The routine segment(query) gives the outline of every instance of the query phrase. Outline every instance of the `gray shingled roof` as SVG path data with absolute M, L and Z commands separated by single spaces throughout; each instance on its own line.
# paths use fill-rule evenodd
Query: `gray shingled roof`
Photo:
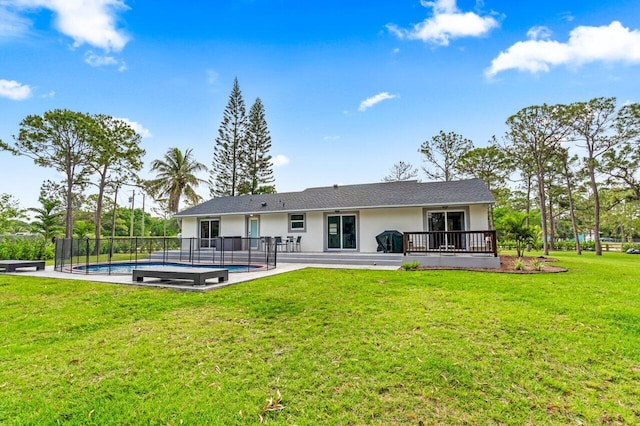
M 215 198 L 178 213 L 176 217 L 219 215 L 324 210 L 340 210 L 367 208 L 386 207 L 478 204 L 495 203 L 494 199 L 484 182 L 478 179 L 456 181 L 421 183 L 414 181 L 393 182 L 310 188 L 300 192 L 240 196 Z

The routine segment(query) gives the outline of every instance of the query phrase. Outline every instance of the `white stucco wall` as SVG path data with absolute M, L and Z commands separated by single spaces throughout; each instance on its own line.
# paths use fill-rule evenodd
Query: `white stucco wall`
M 247 236 L 246 227 L 246 217 L 243 215 L 233 215 L 231 216 L 225 216 L 221 217 L 220 224 L 220 236 L 236 236 L 245 237 Z
M 377 246 L 377 242 L 375 236 L 386 230 L 397 230 L 401 232 L 418 231 L 423 231 L 423 208 L 387 208 L 381 209 L 361 210 L 359 214 L 360 232 L 360 252 L 376 252 Z
M 425 231 L 424 215 L 426 209 L 422 207 L 394 208 L 364 209 L 356 212 L 358 228 L 358 252 L 375 252 L 377 248 L 375 236 L 386 230 L 397 230 L 401 232 Z M 259 231 L 261 236 L 280 236 L 284 238 L 288 236 L 302 236 L 301 243 L 301 251 L 314 252 L 321 252 L 325 250 L 326 240 L 325 234 L 326 220 L 326 214 L 330 212 L 306 212 L 306 230 L 293 232 L 289 230 L 289 215 L 285 213 L 277 213 L 256 215 L 260 220 Z M 245 215 L 231 215 L 220 217 L 220 236 L 247 236 L 247 219 Z M 468 215 L 467 224 L 469 230 L 488 230 L 488 213 L 486 205 L 473 205 L 468 207 Z M 199 237 L 199 218 L 182 218 L 182 234 L 184 238 Z
M 324 251 L 324 212 L 311 212 L 306 214 L 307 225 L 306 226 L 306 232 L 299 234 L 302 235 L 301 243 L 303 250 L 307 251 L 320 252 Z
M 469 208 L 469 230 L 489 230 L 488 217 L 488 205 L 470 205 Z
M 183 238 L 195 238 L 199 236 L 198 233 L 199 232 L 198 227 L 198 219 L 193 217 L 187 217 L 182 219 L 181 234 Z
M 272 214 L 263 214 L 259 215 L 260 223 L 260 236 L 279 236 L 286 237 L 288 224 L 287 226 L 288 215 L 285 213 L 276 213 Z

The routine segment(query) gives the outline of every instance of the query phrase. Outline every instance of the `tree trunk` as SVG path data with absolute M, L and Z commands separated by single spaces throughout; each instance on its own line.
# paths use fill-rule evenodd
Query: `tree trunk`
M 577 227 L 577 222 L 575 213 L 575 209 L 573 197 L 573 193 L 571 180 L 569 175 L 569 171 L 567 162 L 565 160 L 564 164 L 564 173 L 567 186 L 568 195 L 569 199 L 570 217 L 571 217 L 572 229 L 574 237 L 576 249 L 576 254 L 581 255 L 582 253 L 581 248 L 579 240 L 579 235 Z
M 96 204 L 95 223 L 95 244 L 94 255 L 99 255 L 100 253 L 101 223 L 102 214 L 103 206 L 103 201 L 105 185 L 103 180 L 99 185 L 98 199 Z
M 555 250 L 555 223 L 553 209 L 553 197 L 549 195 L 549 200 L 548 204 L 549 208 L 549 248 L 551 251 Z
M 595 167 L 593 163 L 594 161 L 592 158 L 592 152 L 589 153 L 590 156 L 588 168 L 590 177 L 590 185 L 593 192 L 594 202 L 594 212 L 595 254 L 598 256 L 602 256 L 602 248 L 600 240 L 600 205 L 598 189 L 597 184 L 595 178 Z
M 544 185 L 544 175 L 541 173 L 537 173 L 537 182 L 539 197 L 539 201 L 541 216 L 542 236 L 543 252 L 546 257 L 549 253 L 549 249 L 547 239 L 548 234 L 547 219 L 546 201 L 546 197 Z
M 66 232 L 65 234 L 66 238 L 72 238 L 73 236 L 73 185 L 72 178 L 68 176 L 67 180 L 66 199 L 67 204 L 66 209 Z

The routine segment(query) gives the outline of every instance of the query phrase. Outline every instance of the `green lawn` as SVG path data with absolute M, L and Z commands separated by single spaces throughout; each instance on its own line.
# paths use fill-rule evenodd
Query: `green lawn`
M 557 274 L 521 275 L 457 271 L 371 271 L 310 269 L 249 282 L 204 294 L 62 280 L 0 276 L 0 424 L 187 424 L 295 424 L 299 425 L 444 424 L 640 424 L 640 257 L 609 252 L 603 257 L 554 254 L 570 272 Z

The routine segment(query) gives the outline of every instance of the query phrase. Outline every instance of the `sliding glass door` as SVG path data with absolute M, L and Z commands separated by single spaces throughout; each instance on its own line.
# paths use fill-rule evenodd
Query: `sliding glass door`
M 465 231 L 465 215 L 464 211 L 443 211 L 441 212 L 428 212 L 427 217 L 428 231 L 433 232 L 438 232 L 429 236 L 429 249 L 435 250 L 450 249 L 463 249 L 465 245 L 464 239 L 460 233 L 444 231 Z
M 355 215 L 331 215 L 327 217 L 327 248 L 331 250 L 339 250 L 343 249 L 350 250 L 355 250 L 357 247 L 357 223 Z

